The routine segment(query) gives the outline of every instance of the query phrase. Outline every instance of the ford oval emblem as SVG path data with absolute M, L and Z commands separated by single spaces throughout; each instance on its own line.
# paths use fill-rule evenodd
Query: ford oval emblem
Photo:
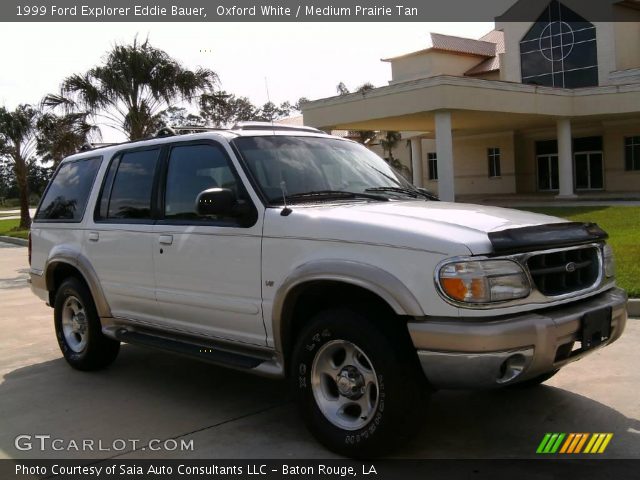
M 576 264 L 574 262 L 570 262 L 566 264 L 565 267 L 566 272 L 570 273 L 575 272 L 576 268 Z

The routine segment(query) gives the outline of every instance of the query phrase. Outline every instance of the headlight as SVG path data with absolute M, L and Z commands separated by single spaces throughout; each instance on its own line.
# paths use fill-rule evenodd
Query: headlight
M 476 261 L 463 261 L 448 263 L 441 266 L 436 275 L 441 291 L 453 301 L 475 304 L 484 304 L 511 300 L 526 297 L 530 292 L 530 285 L 527 277 L 521 266 L 515 262 L 508 260 L 480 260 Z
M 606 243 L 603 249 L 603 253 L 604 273 L 606 278 L 611 278 L 615 277 L 615 271 L 616 269 L 615 264 L 615 260 L 612 247 Z

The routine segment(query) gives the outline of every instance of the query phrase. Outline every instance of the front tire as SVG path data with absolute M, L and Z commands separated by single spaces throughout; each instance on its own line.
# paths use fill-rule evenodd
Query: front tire
M 75 369 L 86 371 L 98 370 L 104 368 L 112 363 L 118 355 L 120 342 L 108 338 L 103 335 L 100 322 L 92 296 L 86 285 L 77 278 L 71 277 L 64 281 L 57 290 L 54 305 L 54 322 L 57 340 L 60 348 L 66 361 Z
M 298 337 L 293 353 L 291 374 L 294 392 L 304 421 L 311 432 L 328 449 L 345 456 L 359 458 L 372 458 L 391 451 L 410 438 L 422 425 L 426 413 L 429 389 L 425 378 L 419 366 L 415 350 L 397 318 L 377 318 L 354 309 L 341 308 L 324 311 L 316 315 Z

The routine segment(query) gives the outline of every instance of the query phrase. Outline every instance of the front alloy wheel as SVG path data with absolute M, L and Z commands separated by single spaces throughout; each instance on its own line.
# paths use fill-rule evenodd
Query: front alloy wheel
M 337 427 L 349 430 L 356 430 L 365 426 L 373 416 L 378 404 L 378 395 L 379 387 L 376 373 L 369 359 L 358 346 L 348 341 L 340 340 L 334 340 L 323 345 L 316 354 L 312 367 L 311 378 L 313 393 L 318 406 L 326 418 Z
M 421 426 L 428 404 L 428 385 L 419 365 L 416 353 L 401 319 L 394 316 L 382 317 L 366 309 L 352 308 L 336 308 L 317 313 L 298 336 L 291 358 L 291 381 L 303 420 L 315 437 L 329 449 L 342 455 L 359 458 L 372 457 L 387 453 L 412 436 Z

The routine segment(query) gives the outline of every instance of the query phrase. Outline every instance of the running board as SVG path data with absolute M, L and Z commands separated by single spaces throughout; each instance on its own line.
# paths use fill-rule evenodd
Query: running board
M 224 350 L 214 346 L 208 346 L 165 338 L 154 335 L 123 329 L 119 329 L 115 334 L 116 338 L 123 342 L 155 348 L 189 357 L 198 360 L 244 370 L 255 369 L 267 360 Z

